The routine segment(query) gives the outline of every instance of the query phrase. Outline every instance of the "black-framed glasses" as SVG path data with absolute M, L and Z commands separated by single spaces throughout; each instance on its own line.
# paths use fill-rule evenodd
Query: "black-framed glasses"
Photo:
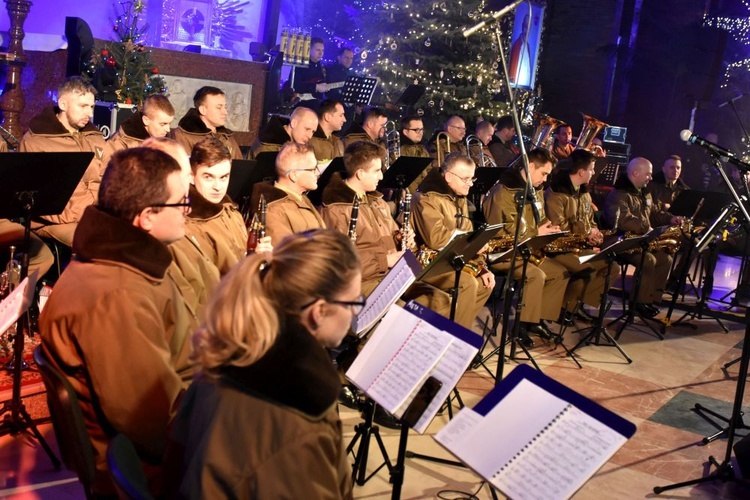
M 180 202 L 173 203 L 169 203 L 153 204 L 149 206 L 154 208 L 159 207 L 159 208 L 164 207 L 182 208 L 186 210 L 190 208 L 191 204 L 191 198 L 187 195 L 182 198 Z
M 318 176 L 322 174 L 321 173 L 317 165 L 313 168 L 295 168 L 285 171 L 284 175 L 288 175 L 290 173 L 294 171 L 311 172 Z
M 351 312 L 354 316 L 358 316 L 366 305 L 366 297 L 361 293 L 357 301 L 346 301 L 332 300 L 323 298 L 322 300 L 332 304 L 342 305 L 343 306 L 348 307 Z M 317 298 L 300 307 L 301 311 L 314 304 L 320 298 Z
M 478 179 L 475 177 L 461 177 L 454 173 L 450 171 L 446 171 L 456 177 L 460 180 L 465 184 L 470 185 L 468 184 L 473 184 Z
M 415 133 L 420 133 L 424 131 L 424 128 L 407 128 L 405 130 L 410 131 L 417 132 Z

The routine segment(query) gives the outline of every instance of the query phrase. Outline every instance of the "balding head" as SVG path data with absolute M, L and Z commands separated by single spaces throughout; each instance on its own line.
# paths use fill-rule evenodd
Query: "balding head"
M 635 157 L 627 164 L 627 174 L 630 181 L 635 187 L 640 189 L 645 188 L 652 178 L 652 172 L 653 168 L 650 161 L 642 157 Z
M 466 132 L 466 128 L 464 120 L 461 117 L 453 115 L 446 122 L 446 131 L 452 143 L 457 143 L 462 141 L 464 137 Z
M 318 118 L 316 113 L 311 109 L 304 107 L 297 107 L 292 113 L 290 117 L 289 132 L 293 142 L 300 144 L 307 144 L 317 129 L 318 125 Z

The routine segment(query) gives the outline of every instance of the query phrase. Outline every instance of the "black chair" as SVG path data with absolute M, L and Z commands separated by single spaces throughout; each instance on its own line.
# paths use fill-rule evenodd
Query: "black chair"
M 47 391 L 47 399 L 54 431 L 63 462 L 68 469 L 76 473 L 84 489 L 87 499 L 94 498 L 92 487 L 95 473 L 95 463 L 93 449 L 86 428 L 83 415 L 75 392 L 63 374 L 52 365 L 42 351 L 42 346 L 38 346 L 34 351 L 34 359 L 37 365 Z
M 120 498 L 135 500 L 149 500 L 153 498 L 148 489 L 148 482 L 139 457 L 131 440 L 122 434 L 118 434 L 111 441 L 107 450 L 107 461 L 111 476 L 116 486 Z

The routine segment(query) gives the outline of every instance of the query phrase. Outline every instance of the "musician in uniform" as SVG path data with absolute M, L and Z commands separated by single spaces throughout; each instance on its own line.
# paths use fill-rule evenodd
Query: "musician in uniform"
M 328 99 L 324 100 L 318 109 L 318 127 L 309 142 L 313 149 L 318 163 L 329 163 L 332 159 L 344 156 L 344 148 L 343 143 L 336 133 L 340 131 L 346 121 L 344 106 L 341 102 Z
M 438 145 L 445 155 L 449 153 L 456 152 L 467 154 L 467 149 L 464 140 L 466 133 L 466 126 L 464 120 L 460 116 L 454 115 L 447 119 L 443 131 L 447 136 L 449 142 L 443 137 L 436 133 L 430 141 L 428 147 L 433 157 L 437 157 L 438 149 Z
M 310 45 L 309 63 L 307 67 L 300 67 L 296 69 L 294 84 L 294 90 L 300 97 L 300 102 L 296 105 L 310 108 L 316 110 L 329 88 L 326 83 L 326 70 L 322 63 L 322 59 L 324 55 L 325 45 L 323 39 L 316 37 L 312 37 Z
M 519 167 L 511 168 L 504 172 L 499 181 L 490 191 L 482 206 L 488 224 L 504 224 L 498 236 L 509 238 L 515 235 L 517 222 L 521 224 L 520 235 L 523 239 L 560 231 L 558 227 L 548 220 L 544 211 L 544 202 L 542 185 L 552 170 L 556 160 L 549 151 L 542 149 L 534 149 L 528 153 L 530 179 L 527 181 L 525 171 Z M 523 292 L 523 303 L 520 316 L 521 326 L 521 339 L 528 346 L 534 345 L 528 335 L 532 334 L 549 339 L 553 334 L 541 320 L 557 321 L 560 316 L 569 276 L 565 267 L 551 259 L 544 258 L 541 263 L 535 264 L 530 261 L 527 266 Z M 531 194 L 525 205 L 524 213 L 518 218 L 516 199 L 526 189 L 527 183 L 531 183 Z M 494 270 L 508 272 L 511 263 L 499 263 L 492 266 Z M 521 266 L 517 264 L 514 274 L 515 279 L 521 279 Z
M 593 252 L 593 248 L 601 246 L 603 242 L 603 235 L 595 223 L 593 205 L 587 187 L 594 173 L 595 155 L 587 150 L 575 150 L 566 161 L 561 162 L 549 178 L 549 186 L 545 194 L 545 202 L 546 214 L 553 225 L 559 226 L 560 230 L 570 232 L 570 236 L 580 240 L 571 249 L 581 253 L 563 252 L 550 257 L 567 269 L 571 275 L 564 300 L 565 314 L 565 322 L 572 323 L 574 311 L 580 319 L 590 321 L 594 319 L 582 307 L 575 311 L 578 301 L 595 308 L 599 307 L 604 289 L 608 265 L 603 261 L 581 264 L 577 257 Z
M 681 179 L 682 161 L 680 157 L 676 155 L 670 155 L 665 160 L 662 166 L 661 172 L 654 174 L 653 178 L 647 187 L 654 201 L 660 211 L 669 211 L 671 205 L 680 193 L 691 188 Z
M 226 127 L 227 114 L 226 99 L 225 93 L 220 88 L 205 86 L 197 90 L 193 99 L 194 107 L 188 110 L 178 123 L 178 127 L 172 131 L 172 137 L 183 146 L 189 155 L 192 150 L 193 146 L 207 137 L 214 136 L 223 143 L 228 149 L 233 159 L 242 159 L 243 155 L 237 141 L 234 137 L 234 132 Z
M 417 115 L 409 115 L 401 119 L 400 137 L 399 135 L 400 156 L 427 158 L 431 156 L 423 142 L 424 132 L 424 126 L 422 118 Z M 428 165 L 423 171 L 407 188 L 408 192 L 415 193 L 419 185 L 424 179 L 433 167 Z M 396 158 L 392 158 L 392 162 L 396 160 Z
M 351 68 L 354 58 L 354 54 L 351 48 L 345 46 L 340 49 L 337 57 L 337 61 L 325 67 L 326 81 L 329 84 L 344 83 L 348 77 L 354 74 Z M 341 87 L 334 89 L 328 89 L 326 97 L 337 101 L 341 101 Z
M 552 151 L 556 158 L 561 159 L 568 158 L 575 148 L 572 142 L 572 127 L 567 124 L 563 124 L 556 129 L 554 143 Z
M 604 210 L 606 219 L 610 225 L 616 224 L 615 230 L 641 236 L 652 229 L 652 225 L 676 225 L 682 222 L 681 218 L 660 210 L 654 202 L 647 186 L 652 178 L 652 163 L 645 158 L 637 157 L 628 162 L 626 175 L 620 177 L 606 199 Z M 661 302 L 663 293 L 672 263 L 672 256 L 662 250 L 647 251 L 643 269 L 637 269 L 641 259 L 640 253 L 623 255 L 622 258 L 632 265 L 636 266 L 636 272 L 641 272 L 641 283 L 636 308 L 639 314 L 649 318 L 655 317 L 659 312 L 658 306 Z
M 19 152 L 90 152 L 94 155 L 61 214 L 41 217 L 33 222 L 32 227 L 39 236 L 51 238 L 67 246 L 71 247 L 76 226 L 86 207 L 97 202 L 100 181 L 108 162 L 108 149 L 102 134 L 91 121 L 94 109 L 96 90 L 92 85 L 81 77 L 75 76 L 65 80 L 59 87 L 57 105 L 47 107 L 29 122 L 29 131 L 20 139 Z
M 280 242 L 288 235 L 313 229 L 326 228 L 325 223 L 315 207 L 304 193 L 317 189 L 318 181 L 320 174 L 312 148 L 307 145 L 290 142 L 283 146 L 276 159 L 276 182 L 262 182 L 255 185 L 253 190 L 251 206 L 258 207 L 261 194 L 267 201 L 266 234 L 271 237 L 271 242 Z
M 448 156 L 439 169 L 432 169 L 420 185 L 418 191 L 414 196 L 413 211 L 413 219 L 417 242 L 432 250 L 439 250 L 448 244 L 457 231 L 473 231 L 473 226 L 468 214 L 468 206 L 466 197 L 473 182 L 475 165 L 471 158 L 461 153 L 456 153 Z M 494 275 L 483 266 L 484 257 L 479 256 L 463 269 L 460 275 L 455 321 L 470 329 L 495 285 Z M 454 287 L 455 273 L 449 272 L 424 280 L 429 284 L 447 292 Z M 476 276 L 470 274 L 471 269 L 475 271 Z
M 175 112 L 173 107 L 168 98 L 162 95 L 154 94 L 144 100 L 141 110 L 137 111 L 120 124 L 119 130 L 108 139 L 107 143 L 113 152 L 118 150 L 141 146 L 144 141 L 150 137 L 166 137 L 170 132 L 170 125 L 174 118 Z
M 516 132 L 512 117 L 508 114 L 499 118 L 495 126 L 495 132 L 488 145 L 488 148 L 498 167 L 509 166 L 519 155 L 520 151 L 513 141 L 516 135 Z
M 260 131 L 258 139 L 254 142 L 251 148 L 251 153 L 254 158 L 259 154 L 265 152 L 278 152 L 284 144 L 291 141 L 300 144 L 307 144 L 312 138 L 318 127 L 318 117 L 314 110 L 304 107 L 298 107 L 291 114 L 288 120 L 282 117 L 277 116 L 273 116 L 262 130 Z
M 363 121 L 361 125 L 355 123 L 350 129 L 343 141 L 345 147 L 354 142 L 363 141 L 374 143 L 380 143 L 385 133 L 385 126 L 388 120 L 387 115 L 379 108 L 372 107 L 366 110 L 363 114 Z

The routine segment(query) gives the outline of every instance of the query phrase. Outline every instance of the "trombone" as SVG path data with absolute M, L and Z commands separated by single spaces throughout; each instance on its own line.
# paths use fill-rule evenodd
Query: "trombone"
M 442 165 L 445 159 L 445 157 L 451 153 L 451 142 L 447 132 L 442 131 L 437 133 L 436 138 L 436 155 L 438 166 Z M 444 147 L 441 139 L 444 139 L 445 143 Z
M 385 163 L 385 170 L 388 170 L 393 162 L 401 156 L 400 134 L 398 130 L 398 127 L 395 121 L 392 120 L 385 123 L 385 133 L 384 138 L 386 150 Z
M 468 153 L 476 162 L 479 167 L 498 167 L 492 155 L 486 154 L 484 145 L 480 138 L 473 134 L 468 134 L 465 140 L 466 148 Z M 473 153 L 478 151 L 478 155 Z

